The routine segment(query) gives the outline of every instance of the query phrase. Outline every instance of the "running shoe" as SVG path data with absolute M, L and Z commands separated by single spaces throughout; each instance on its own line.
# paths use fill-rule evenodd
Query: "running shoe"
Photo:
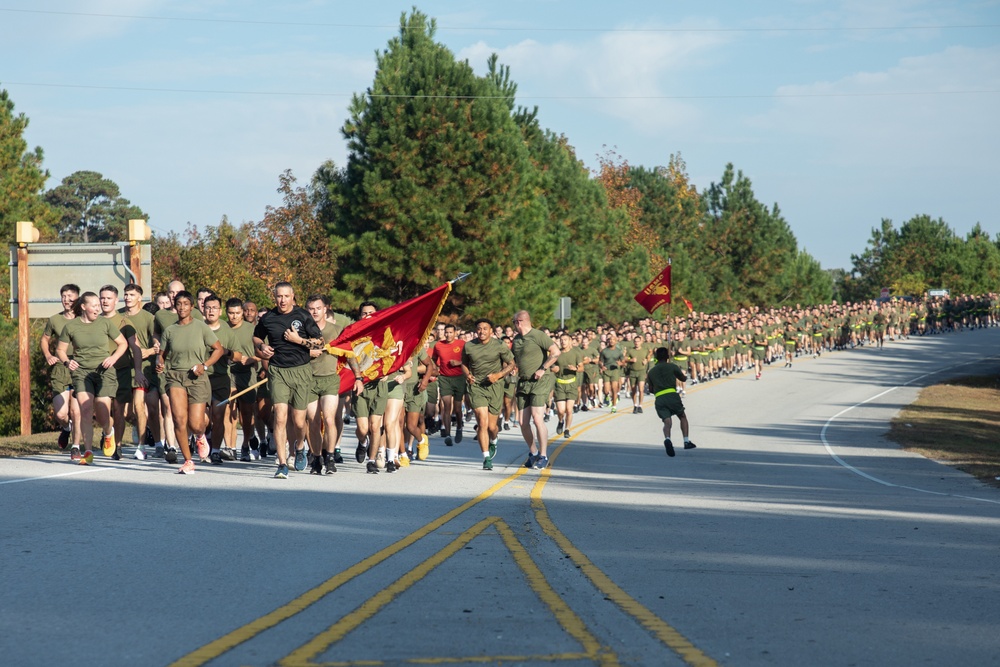
M 397 463 L 391 460 L 385 462 L 384 468 L 386 473 L 392 473 L 396 471 L 399 467 Z
M 540 470 L 546 468 L 548 465 L 548 456 L 540 456 L 535 460 L 534 468 Z
M 60 429 L 60 433 L 58 437 L 58 446 L 60 450 L 65 450 L 69 445 L 71 432 L 64 429 Z
M 386 466 L 386 457 L 384 448 L 380 448 L 377 452 L 375 460 L 376 466 L 380 469 L 384 469 Z
M 170 464 L 176 463 L 178 459 L 178 451 L 176 447 L 169 447 L 165 452 L 164 457 L 166 462 Z
M 81 458 L 81 454 L 79 446 L 72 446 L 70 454 L 71 461 L 79 462 Z
M 408 467 L 410 464 L 410 458 L 406 452 L 400 452 L 397 462 L 397 467 Z
M 93 452 L 90 450 L 86 450 L 82 456 L 78 461 L 79 465 L 91 465 L 93 462 Z
M 463 438 L 463 433 L 461 425 L 456 429 L 455 442 L 456 444 L 461 443 Z
M 303 446 L 302 448 L 296 450 L 294 460 L 294 466 L 297 471 L 304 471 L 307 465 L 306 450 Z
M 252 462 L 260 460 L 261 456 L 259 450 L 251 448 L 249 452 L 249 457 Z
M 153 458 L 164 458 L 165 454 L 165 448 L 162 442 L 154 445 L 154 451 Z
M 484 458 L 483 463 L 483 470 L 492 470 L 493 468 L 492 459 L 490 458 Z
M 367 442 L 360 442 L 356 449 L 355 456 L 356 460 L 359 464 L 364 463 L 367 456 Z
M 449 446 L 453 446 L 453 442 L 451 436 L 446 436 L 445 439 L 445 445 L 451 447 Z
M 333 459 L 334 463 L 338 464 L 342 464 L 344 461 L 341 452 L 340 448 L 336 448 L 333 455 Z
M 568 429 L 563 431 L 563 437 L 567 439 L 571 438 L 570 437 L 570 432 Z
M 675 451 L 671 440 L 668 438 L 664 440 L 664 446 L 668 457 L 672 457 L 675 456 Z
M 696 446 L 693 442 L 689 441 L 688 441 L 684 443 L 684 448 L 685 450 L 694 449 L 696 448 Z
M 319 457 L 315 457 L 312 462 L 310 469 L 310 474 L 323 475 L 323 460 Z
M 636 409 L 639 414 L 642 414 L 643 412 L 643 410 L 641 406 L 637 406 L 637 408 Z
M 498 442 L 496 439 L 489 442 L 488 450 L 488 454 L 490 459 L 494 458 L 496 454 L 498 446 Z
M 580 411 L 583 412 L 588 412 L 590 408 L 589 408 L 587 404 L 586 403 L 581 406 L 580 407 Z
M 258 456 L 259 460 L 266 460 L 268 456 L 268 447 L 266 439 L 265 441 L 258 444 Z
M 610 411 L 612 414 L 617 412 L 617 410 L 616 406 L 612 406 Z
M 137 460 L 146 460 L 147 457 L 144 449 L 144 445 L 139 445 L 135 450 L 134 455 L 133 453 L 133 458 Z
M 198 456 L 203 462 L 209 459 L 211 448 L 204 434 L 203 434 L 196 437 L 196 447 Z
M 533 468 L 538 457 L 536 454 L 529 453 L 528 457 L 522 467 L 529 468 Z
M 177 472 L 179 474 L 191 475 L 195 473 L 195 464 L 193 460 L 186 460 L 179 468 Z
M 116 449 L 114 435 L 102 434 L 102 451 L 104 456 L 109 457 L 114 455 Z
M 429 440 L 425 432 L 417 446 L 417 459 L 421 461 L 427 460 L 429 453 Z
M 505 420 L 504 419 L 503 426 L 503 430 L 507 431 L 510 430 L 510 425 L 509 421 Z
M 373 460 L 366 463 L 366 469 L 367 473 L 372 474 L 378 474 L 378 468 Z
M 151 430 L 148 426 L 145 431 L 143 443 L 145 446 L 149 446 L 151 447 L 155 446 L 155 441 Z
M 325 475 L 335 474 L 337 471 L 336 463 L 334 459 L 329 458 L 323 463 Z
M 211 452 L 209 458 L 212 465 L 223 465 L 223 457 L 221 451 L 217 450 Z
M 113 453 L 111 458 L 114 460 L 118 461 L 122 459 L 121 451 L 120 447 L 116 446 Z
M 556 434 L 560 433 L 564 430 L 563 428 L 564 424 L 563 420 L 560 419 L 557 423 Z
M 233 449 L 227 446 L 220 447 L 220 454 L 223 460 L 228 461 L 235 461 L 236 459 L 235 453 Z
M 551 416 L 549 412 L 545 412 L 543 419 L 543 421 L 547 423 L 548 422 L 550 421 L 550 416 Z
M 289 467 L 285 464 L 279 464 L 273 478 L 280 479 L 287 479 L 289 472 Z
M 240 462 L 251 462 L 250 448 L 245 444 L 241 449 Z

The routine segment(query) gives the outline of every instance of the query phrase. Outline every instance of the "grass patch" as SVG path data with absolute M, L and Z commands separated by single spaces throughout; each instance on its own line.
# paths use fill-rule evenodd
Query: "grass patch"
M 25 436 L 18 435 L 14 436 L 0 437 L 0 458 L 44 454 L 55 454 L 60 453 L 58 446 L 58 432 L 43 432 Z
M 905 408 L 892 420 L 889 438 L 905 449 L 959 469 L 995 486 L 1000 486 L 996 478 L 1000 475 L 1000 379 L 993 375 L 962 377 L 924 388 L 915 402 Z

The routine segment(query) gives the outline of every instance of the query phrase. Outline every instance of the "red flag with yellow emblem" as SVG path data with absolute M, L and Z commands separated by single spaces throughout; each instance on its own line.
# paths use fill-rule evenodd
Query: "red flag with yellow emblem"
M 651 314 L 661 305 L 671 303 L 671 267 L 669 263 L 659 275 L 634 297 L 637 302 Z
M 451 289 L 450 282 L 423 295 L 375 313 L 372 317 L 358 321 L 346 327 L 339 337 L 327 345 L 326 352 L 339 357 L 338 370 L 341 381 L 341 394 L 352 390 L 355 378 L 346 360 L 351 357 L 355 358 L 361 371 L 361 379 L 371 381 L 399 370 L 423 342 L 434 325 Z

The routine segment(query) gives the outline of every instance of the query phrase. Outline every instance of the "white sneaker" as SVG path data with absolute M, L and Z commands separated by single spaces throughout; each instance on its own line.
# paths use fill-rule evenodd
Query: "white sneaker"
M 146 454 L 144 450 L 144 445 L 138 445 L 135 450 L 134 455 L 133 453 L 133 458 L 139 460 L 146 460 Z
M 258 450 L 253 448 L 249 449 L 249 453 L 251 461 L 259 461 L 260 459 L 260 454 Z

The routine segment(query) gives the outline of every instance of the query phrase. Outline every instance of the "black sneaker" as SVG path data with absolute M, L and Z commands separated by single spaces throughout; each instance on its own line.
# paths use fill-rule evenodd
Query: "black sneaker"
M 563 437 L 567 439 L 570 438 L 570 432 L 568 429 L 563 431 Z
M 235 461 L 236 457 L 234 451 L 230 448 L 226 446 L 220 448 L 220 454 L 223 460 L 231 461 Z
M 453 446 L 453 442 L 451 436 L 446 436 L 445 439 L 445 445 L 451 447 L 449 446 Z
M 324 470 L 325 474 L 329 475 L 337 472 L 337 468 L 335 462 L 335 460 L 331 458 L 327 458 L 327 460 L 323 462 Z
M 364 463 L 367 456 L 367 446 L 363 443 L 359 443 L 358 447 L 356 449 L 355 456 L 357 463 Z
M 218 450 L 210 452 L 210 461 L 212 465 L 223 465 L 223 458 L 221 452 Z
M 314 457 L 312 463 L 310 467 L 310 474 L 323 475 L 323 463 L 321 457 Z
M 564 422 L 560 419 L 557 423 L 556 434 L 561 433 L 564 429 L 563 430 Z
M 391 460 L 387 460 L 385 464 L 385 468 L 384 469 L 386 473 L 391 473 L 395 472 L 398 468 L 398 464 Z
M 456 431 L 455 439 L 455 443 L 461 443 L 463 438 L 463 434 L 461 426 L 460 425 Z
M 338 447 L 333 454 L 333 459 L 334 463 L 339 464 L 343 464 L 344 461 L 341 452 L 341 451 Z M 337 470 L 334 466 L 334 472 Z
M 350 425 L 352 420 L 350 414 L 345 414 L 344 417 L 344 424 L 346 425 Z
M 144 445 L 150 447 L 155 447 L 155 443 L 153 435 L 150 428 L 147 427 L 145 432 L 144 439 Z
M 120 446 L 116 446 L 114 452 L 112 456 L 112 459 L 117 461 L 122 459 Z
M 169 464 L 175 464 L 178 459 L 178 450 L 174 447 L 168 447 L 165 451 L 164 456 L 164 460 Z
M 544 415 L 543 420 L 545 422 L 549 422 L 550 420 L 550 414 L 546 412 Z
M 510 430 L 510 425 L 509 421 L 505 420 L 503 423 L 503 430 L 508 431 Z
M 675 451 L 671 440 L 668 438 L 664 440 L 664 446 L 668 457 L 672 457 L 675 456 Z
M 580 411 L 584 412 L 588 412 L 589 410 L 589 408 L 587 404 L 585 404 L 579 407 Z
M 693 442 L 689 441 L 684 443 L 684 448 L 685 450 L 694 449 L 696 448 L 696 446 Z
M 63 429 L 60 429 L 60 433 L 58 437 L 58 446 L 60 450 L 65 450 L 69 445 L 71 431 L 67 431 Z
M 529 453 L 528 457 L 522 467 L 529 468 L 534 468 L 536 460 L 537 460 L 538 456 L 534 454 Z
M 249 446 L 245 445 L 241 448 L 240 462 L 251 462 L 250 450 Z
M 641 406 L 637 406 L 636 409 L 639 414 L 643 414 L 643 410 Z
M 372 474 L 378 474 L 378 467 L 374 461 L 367 461 L 366 467 L 367 473 Z

